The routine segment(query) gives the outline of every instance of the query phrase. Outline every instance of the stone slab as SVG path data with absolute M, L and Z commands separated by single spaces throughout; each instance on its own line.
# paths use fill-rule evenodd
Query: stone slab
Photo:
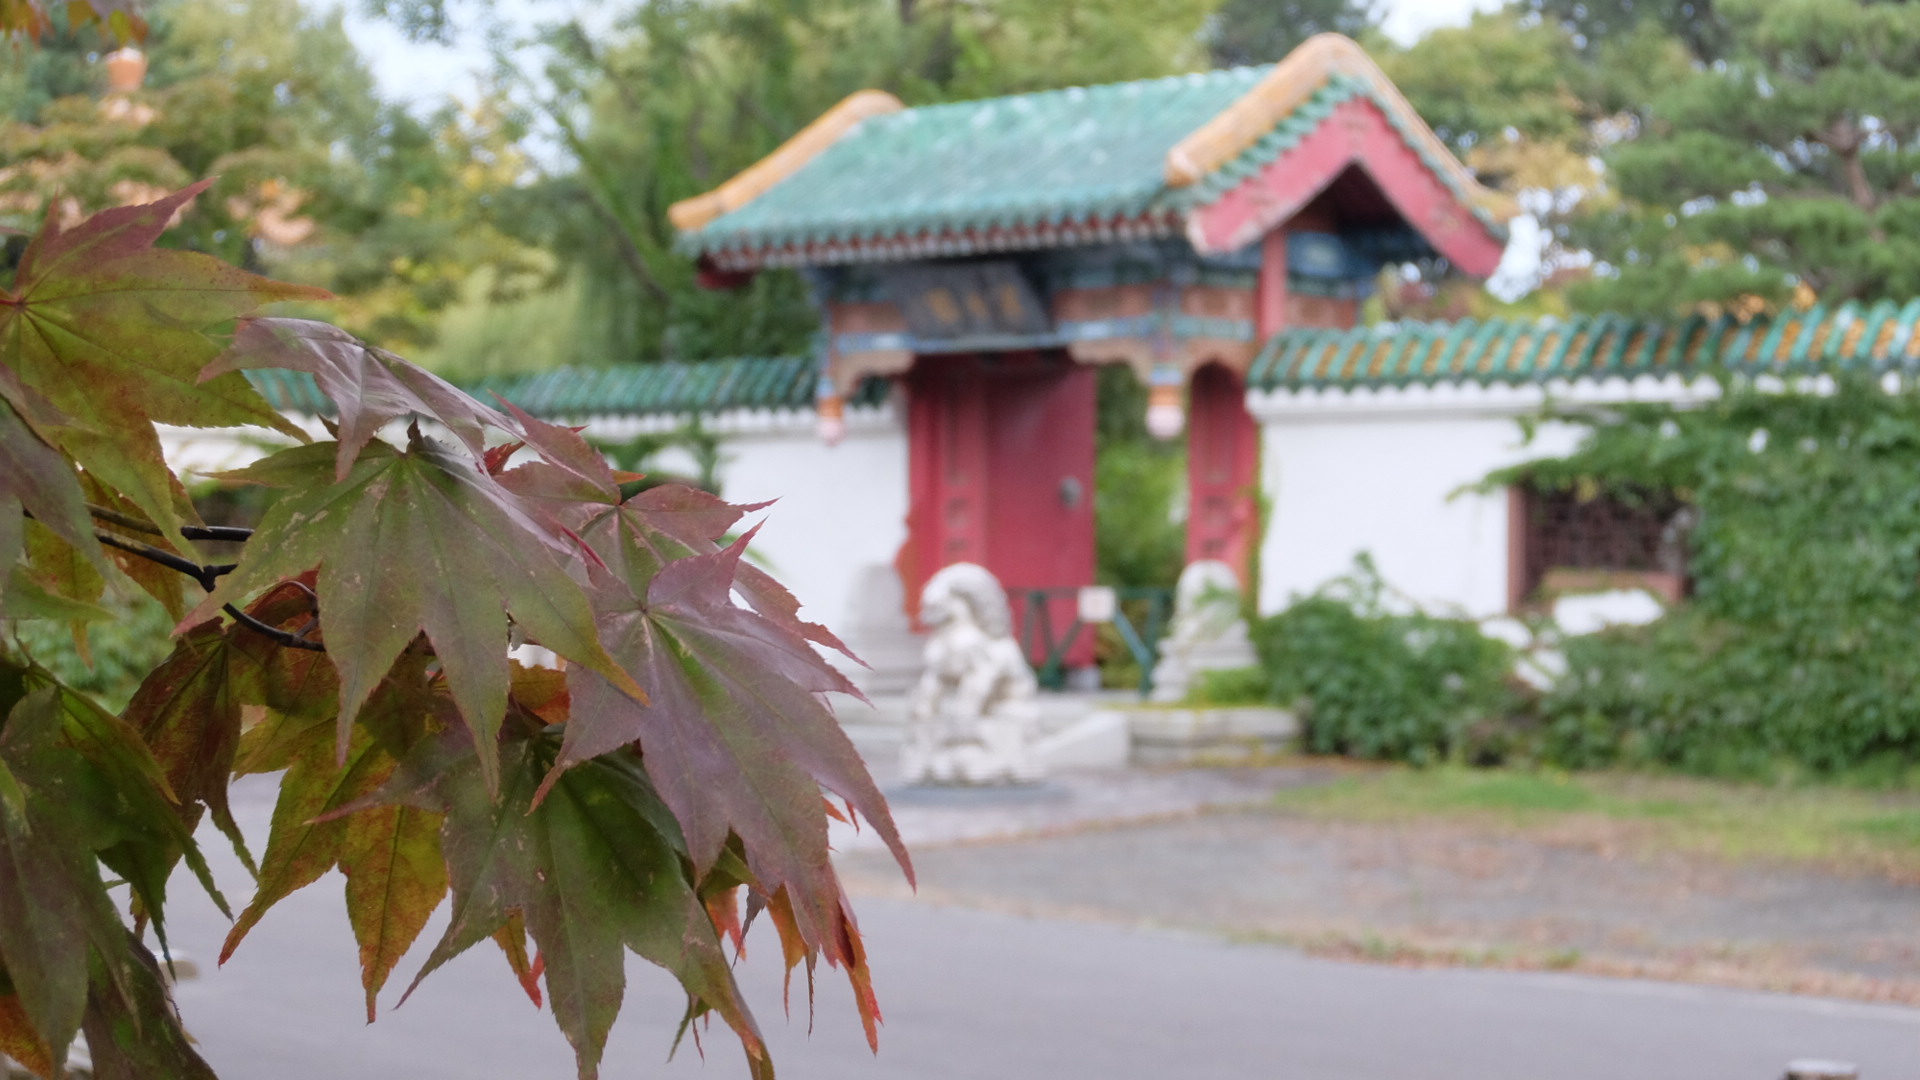
M 1150 765 L 1244 761 L 1285 750 L 1299 735 L 1299 721 L 1290 711 L 1268 707 L 1136 709 L 1121 711 L 1129 726 L 1134 764 Z
M 1091 714 L 1037 741 L 1032 748 L 1032 753 L 1048 771 L 1068 769 L 1111 769 L 1127 765 L 1131 754 L 1131 736 L 1126 718 L 1115 712 L 1103 710 Z

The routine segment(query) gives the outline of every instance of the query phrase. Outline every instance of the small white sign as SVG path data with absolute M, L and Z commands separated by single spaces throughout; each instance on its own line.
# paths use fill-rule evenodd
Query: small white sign
M 1080 620 L 1086 623 L 1103 623 L 1112 622 L 1117 614 L 1118 606 L 1117 594 L 1113 587 L 1106 586 L 1087 586 L 1079 589 L 1077 599 L 1077 613 Z

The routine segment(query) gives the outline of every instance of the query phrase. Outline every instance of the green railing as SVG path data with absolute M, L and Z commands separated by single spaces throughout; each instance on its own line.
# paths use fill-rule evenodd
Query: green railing
M 1030 661 L 1039 657 L 1035 672 L 1041 686 L 1052 691 L 1066 688 L 1066 657 L 1090 624 L 1082 617 L 1081 588 L 1074 587 L 1014 590 L 1021 605 L 1021 648 Z M 1138 689 L 1143 699 L 1151 692 L 1153 671 L 1173 605 L 1173 590 L 1159 587 L 1111 587 L 1115 597 L 1111 618 L 1099 620 L 1111 623 L 1140 670 Z M 1073 601 L 1075 615 L 1064 628 L 1056 627 L 1054 613 L 1061 598 Z

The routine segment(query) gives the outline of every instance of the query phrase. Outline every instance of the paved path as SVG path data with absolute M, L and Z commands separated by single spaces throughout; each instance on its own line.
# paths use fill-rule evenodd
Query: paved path
M 922 846 L 915 857 L 925 899 L 1010 913 L 1179 928 L 1248 939 L 1296 943 L 1335 954 L 1644 974 L 1752 988 L 1789 989 L 1920 1005 L 1920 884 L 1864 875 L 1849 877 L 1789 867 L 1742 865 L 1643 849 L 1602 819 L 1559 830 L 1510 830 L 1442 821 L 1382 824 L 1325 822 L 1264 810 L 1236 810 L 1144 822 L 1121 828 L 1087 828 L 995 843 Z M 842 859 L 842 870 L 856 894 L 905 895 L 890 864 L 865 851 Z
M 1790 1057 L 1831 1056 L 1860 1062 L 1867 1080 L 1920 1077 L 1920 1011 L 1896 1007 L 1569 975 L 1394 968 L 1316 960 L 1284 949 L 1172 932 L 964 910 L 924 901 L 866 897 L 859 902 L 888 1019 L 877 1059 L 866 1051 L 843 982 L 823 977 L 815 1034 L 806 1036 L 802 986 L 792 1024 L 781 1018 L 777 949 L 769 939 L 752 940 L 743 975 L 784 1077 L 1032 1080 L 1238 1080 L 1543 1080 L 1772 1080 Z M 400 1080 L 530 1080 L 571 1076 L 570 1055 L 548 1018 L 520 997 L 494 949 L 475 949 L 432 977 L 406 1006 L 363 1026 L 354 952 L 345 925 L 337 875 L 281 904 L 253 933 L 230 965 L 181 984 L 178 997 L 188 1024 L 226 1080 L 317 1080 L 348 1076 Z M 604 1073 L 608 1078 L 745 1076 L 724 1032 L 709 1034 L 705 1063 L 688 1046 L 672 1065 L 661 1065 L 681 1003 L 671 980 L 638 962 Z M 216 954 L 225 921 L 180 889 L 175 941 L 206 962 Z M 251 781 L 236 791 L 236 811 L 249 834 L 264 834 L 271 790 Z M 245 893 L 231 857 L 217 860 L 231 896 Z M 419 950 L 397 971 L 391 1001 L 418 965 Z

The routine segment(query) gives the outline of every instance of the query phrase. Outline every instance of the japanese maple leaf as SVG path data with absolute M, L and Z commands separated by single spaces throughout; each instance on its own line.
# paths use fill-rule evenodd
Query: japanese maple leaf
M 243 711 L 252 705 L 274 710 L 276 720 L 316 721 L 331 736 L 337 694 L 331 668 L 319 653 L 287 647 L 248 626 L 208 621 L 179 634 L 173 652 L 142 681 L 121 716 L 146 742 L 178 801 L 183 824 L 191 832 L 205 807 L 251 870 L 256 872 L 229 807 L 227 795 L 241 736 Z M 254 619 L 272 628 L 303 620 L 312 611 L 310 585 L 290 583 L 271 591 L 248 611 Z M 262 753 L 261 731 L 285 731 L 285 723 L 258 725 L 253 743 L 256 758 Z M 271 767 L 287 767 L 284 760 Z
M 358 453 L 390 422 L 410 416 L 435 422 L 451 433 L 481 462 L 485 451 L 486 429 L 516 434 L 504 415 L 482 404 L 439 377 L 391 353 L 365 344 L 341 329 L 325 323 L 287 318 L 252 318 L 240 323 L 231 347 L 206 367 L 200 378 L 212 381 L 242 369 L 279 368 L 310 373 L 338 412 L 337 480 L 345 479 Z
M 27 691 L 15 668 L 4 692 L 15 699 L 0 734 L 0 937 L 0 954 L 19 1009 L 0 1009 L 8 1044 L 40 1042 L 51 1061 L 61 1061 L 75 1030 L 85 1022 L 90 1041 L 104 1038 L 112 1045 L 93 1049 L 102 1077 L 158 1075 L 212 1078 L 167 1013 L 143 1011 L 164 998 L 151 957 L 122 925 L 101 879 L 101 863 L 128 881 L 157 928 L 165 873 L 184 844 L 187 857 L 211 892 L 211 879 L 168 802 L 164 778 L 136 734 L 89 702 L 54 685 Z M 143 1073 L 130 1066 L 139 1060 L 166 1067 Z M 27 1020 L 33 1038 L 23 1038 L 18 1019 Z
M 108 568 L 105 556 L 93 533 L 93 527 L 80 484 L 70 460 L 46 442 L 12 405 L 0 399 L 0 568 L 18 563 L 24 548 L 25 528 L 23 514 L 29 514 L 60 539 L 96 573 L 104 576 Z
M 545 740 L 517 740 L 502 747 L 500 797 L 490 797 L 471 752 L 439 771 L 423 795 L 446 816 L 442 840 L 454 894 L 449 925 L 408 993 L 446 961 L 520 918 L 539 949 L 547 994 L 557 1022 L 575 1049 L 581 1080 L 596 1078 L 604 1046 L 625 992 L 624 953 L 628 949 L 672 972 L 690 996 L 690 1014 L 717 1011 L 741 1039 L 755 1077 L 773 1075 L 758 1029 L 739 994 L 713 923 L 685 871 L 678 827 L 630 756 L 615 755 L 566 772 L 536 807 L 531 796 L 552 755 Z
M 595 532 L 603 538 L 594 547 L 617 578 L 642 582 L 666 562 L 689 555 L 716 553 L 724 536 L 747 514 L 773 504 L 731 504 L 710 493 L 678 484 L 659 485 L 622 500 L 615 475 L 602 456 L 572 429 L 545 423 L 507 402 L 527 444 L 540 452 L 541 459 L 506 471 L 500 478 L 504 485 L 532 500 L 561 500 L 560 516 L 569 524 Z M 799 602 L 769 574 L 743 561 L 736 567 L 734 587 L 755 611 L 804 638 L 840 652 L 857 662 L 858 658 L 827 627 L 798 618 Z M 618 512 L 608 515 L 608 506 L 618 506 Z
M 229 774 L 240 734 L 243 699 L 250 696 L 242 684 L 253 674 L 250 659 L 236 655 L 228 635 L 216 621 L 196 626 L 179 637 L 172 653 L 144 679 L 123 714 L 153 752 L 179 802 L 186 828 L 196 827 L 201 806 L 210 811 L 215 823 L 243 853 L 245 848 L 227 801 Z
M 221 350 L 213 334 L 237 316 L 274 301 L 328 298 L 326 291 L 271 281 L 198 253 L 154 248 L 170 220 L 211 182 L 204 181 L 153 203 L 107 210 L 65 230 L 53 215 L 20 259 L 12 289 L 0 292 L 0 392 L 19 413 L 32 415 L 25 391 L 37 393 L 72 422 L 40 433 L 97 478 L 127 495 L 178 545 L 182 504 L 161 453 L 153 422 L 190 426 L 264 425 L 303 439 L 305 435 L 271 408 L 237 372 L 201 382 L 198 375 Z
M 506 706 L 510 678 L 509 617 L 535 642 L 614 681 L 622 691 L 643 698 L 644 692 L 601 646 L 584 587 L 568 574 L 573 550 L 514 495 L 468 462 L 418 433 L 404 452 L 376 440 L 362 449 L 345 481 L 333 481 L 336 446 L 326 442 L 285 450 L 229 476 L 286 488 L 256 529 L 237 568 L 187 617 L 188 624 L 214 616 L 226 605 L 317 567 L 317 596 L 328 656 L 339 674 L 338 745 L 344 749 L 362 705 L 405 648 L 424 632 L 447 678 L 450 693 L 479 747 L 483 774 L 492 777 L 493 747 Z
M 84 766 L 62 742 L 57 691 L 47 687 L 18 701 L 0 733 L 0 760 L 15 783 L 34 795 L 0 814 L 0 951 L 26 1019 L 57 1061 L 64 1060 L 66 1048 L 80 1026 L 86 1006 L 90 950 L 114 948 L 122 933 L 120 921 L 103 887 L 93 847 L 87 801 L 81 796 Z
M 448 891 L 440 844 L 441 815 L 416 806 L 391 804 L 346 810 L 380 790 L 393 776 L 406 749 L 431 733 L 438 704 L 425 676 L 425 658 L 408 655 L 372 696 L 353 732 L 344 764 L 335 757 L 332 719 L 277 713 L 247 734 L 243 760 L 246 771 L 285 768 L 255 896 L 232 927 L 219 958 L 224 965 L 246 935 L 274 904 L 337 866 L 345 876 L 349 920 L 359 946 L 368 1020 L 374 1020 L 376 997 L 394 967 Z
M 762 893 L 790 895 L 799 935 L 862 980 L 866 976 L 851 938 L 851 919 L 830 862 L 822 788 L 840 795 L 877 830 L 911 880 L 912 868 L 884 800 L 847 735 L 821 700 L 823 692 L 853 693 L 850 683 L 793 630 L 732 600 L 740 558 L 751 534 L 723 551 L 675 559 L 632 585 L 638 598 L 626 607 L 602 610 L 602 636 L 619 661 L 650 689 L 645 703 L 621 694 L 593 671 L 570 671 L 571 713 L 559 759 L 544 783 L 551 787 L 564 770 L 631 743 L 640 745 L 646 773 L 683 827 L 696 874 L 705 876 L 732 835 L 743 841 L 747 864 Z M 616 556 L 608 565 L 641 566 L 647 561 L 638 532 L 611 515 L 588 537 Z

